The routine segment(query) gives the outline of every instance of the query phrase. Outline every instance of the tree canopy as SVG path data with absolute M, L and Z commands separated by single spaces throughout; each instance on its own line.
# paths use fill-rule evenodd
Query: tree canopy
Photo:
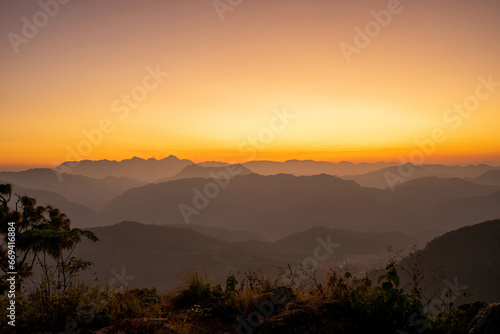
M 37 206 L 36 200 L 27 196 L 20 196 L 16 194 L 17 199 L 14 204 L 12 200 L 13 191 L 12 184 L 0 184 L 0 271 L 2 275 L 0 281 L 0 294 L 6 292 L 8 272 L 17 272 L 17 283 L 20 288 L 22 282 L 34 275 L 35 269 L 38 265 L 40 272 L 40 280 L 36 282 L 41 290 L 48 295 L 63 293 L 72 283 L 79 271 L 87 269 L 92 263 L 72 256 L 75 247 L 85 238 L 95 242 L 99 239 L 90 231 L 71 227 L 70 219 L 58 209 L 51 206 Z

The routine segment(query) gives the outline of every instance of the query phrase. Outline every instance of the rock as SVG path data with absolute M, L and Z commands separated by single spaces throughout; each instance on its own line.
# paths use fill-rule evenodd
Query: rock
M 481 309 L 487 305 L 486 303 L 479 301 L 477 301 L 477 302 L 465 304 L 459 306 L 458 309 L 464 312 L 464 315 L 461 317 L 460 322 L 462 324 L 470 324 L 471 322 Z
M 469 326 L 469 334 L 496 334 L 500 333 L 500 303 L 496 303 L 494 304 L 490 304 L 483 307 L 480 310 L 477 314 L 472 320 Z

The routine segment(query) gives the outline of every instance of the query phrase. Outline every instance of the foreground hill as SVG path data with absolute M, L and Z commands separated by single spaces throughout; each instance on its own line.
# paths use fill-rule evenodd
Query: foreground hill
M 100 279 L 112 281 L 114 277 L 114 272 L 122 273 L 122 270 L 135 278 L 129 282 L 131 286 L 145 287 L 155 286 L 161 289 L 173 287 L 184 279 L 183 275 L 194 270 L 199 270 L 216 281 L 224 281 L 230 271 L 244 271 L 261 269 L 270 272 L 275 273 L 278 267 L 286 266 L 286 257 L 282 257 L 280 253 L 268 252 L 264 249 L 257 252 L 248 250 L 239 244 L 220 240 L 198 232 L 193 229 L 163 226 L 147 225 L 131 222 L 124 222 L 115 225 L 90 229 L 99 237 L 99 243 L 83 242 L 75 252 L 75 256 L 82 256 L 95 264 L 95 269 L 87 272 L 82 277 L 88 281 L 92 280 L 91 272 L 95 271 Z
M 157 224 L 181 224 L 187 222 L 205 226 L 233 229 L 245 229 L 260 233 L 274 240 L 319 225 L 327 227 L 363 231 L 369 230 L 413 232 L 438 228 L 448 231 L 475 222 L 500 217 L 500 191 L 492 192 L 496 189 L 472 184 L 473 189 L 481 189 L 477 196 L 467 197 L 457 196 L 456 187 L 450 187 L 442 192 L 434 190 L 424 192 L 427 196 L 423 196 L 419 186 L 414 193 L 409 186 L 402 192 L 361 187 L 354 182 L 328 175 L 306 176 L 298 177 L 284 174 L 269 176 L 253 175 L 235 176 L 225 188 L 215 187 L 215 181 L 199 178 L 185 179 L 156 184 L 152 184 L 132 189 L 112 200 L 102 212 L 113 221 L 133 220 Z M 204 195 L 206 187 L 211 184 L 208 195 Z
M 286 268 L 290 265 L 296 265 L 314 254 L 315 249 L 320 245 L 318 239 L 337 243 L 334 254 L 321 262 L 321 268 L 332 268 L 347 261 L 363 272 L 385 264 L 390 256 L 387 250 L 388 246 L 409 249 L 419 240 L 400 233 L 366 233 L 317 227 L 291 235 L 274 243 L 246 238 L 242 235 L 243 231 L 230 231 L 219 229 L 213 229 L 187 225 L 174 227 L 170 226 L 146 225 L 133 222 L 124 222 L 115 225 L 91 229 L 101 241 L 95 243 L 85 242 L 77 248 L 76 255 L 95 263 L 95 268 L 84 275 L 87 280 L 93 278 L 89 275 L 94 271 L 101 280 L 113 280 L 113 270 L 120 273 L 124 267 L 126 273 L 135 277 L 131 285 L 141 287 L 155 286 L 159 288 L 170 288 L 180 281 L 185 273 L 197 269 L 215 281 L 222 282 L 230 272 L 254 270 L 261 269 L 269 274 L 276 274 L 279 267 Z M 228 239 L 241 240 L 229 242 Z
M 479 300 L 487 302 L 500 302 L 500 218 L 478 224 L 464 227 L 447 233 L 430 241 L 424 249 L 406 259 L 410 263 L 419 263 L 421 268 L 428 273 L 439 268 L 438 273 L 444 276 L 436 281 L 429 278 L 424 282 L 427 296 L 432 296 L 437 283 L 438 293 L 445 287 L 444 280 L 454 283 L 455 277 L 460 285 L 467 286 L 465 290 L 467 297 L 461 299 L 462 302 Z M 403 279 L 408 282 L 410 278 L 401 273 Z

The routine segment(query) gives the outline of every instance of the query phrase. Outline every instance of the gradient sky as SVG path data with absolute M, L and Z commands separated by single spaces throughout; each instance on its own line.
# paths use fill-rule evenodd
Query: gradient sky
M 429 139 L 436 128 L 441 128 L 446 136 L 425 159 L 426 163 L 490 162 L 500 163 L 500 85 L 466 118 L 445 121 L 443 117 L 448 109 L 474 95 L 481 76 L 500 82 L 500 3 L 495 0 L 474 1 L 464 0 L 401 0 L 401 13 L 392 15 L 391 22 L 348 62 L 340 47 L 343 42 L 354 45 L 355 27 L 363 29 L 373 18 L 369 11 L 386 9 L 389 1 L 263 0 L 244 0 L 220 19 L 212 0 L 121 0 L 74 0 L 60 7 L 57 13 L 15 52 L 9 36 L 22 35 L 23 17 L 31 22 L 41 9 L 38 1 L 5 0 L 0 3 L 0 76 L 0 106 L 1 124 L 0 167 L 5 170 L 31 166 L 48 166 L 68 160 L 68 148 L 75 150 L 86 139 L 82 131 L 97 128 L 104 118 L 113 121 L 113 130 L 103 135 L 102 143 L 92 145 L 88 153 L 80 154 L 81 159 L 125 159 L 133 156 L 162 158 L 171 154 L 196 161 L 213 160 L 246 160 L 250 156 L 240 148 L 251 146 L 247 138 L 263 132 L 273 117 L 273 110 L 287 110 L 297 116 L 270 141 L 259 145 L 255 160 L 310 159 L 332 161 L 398 161 L 409 158 L 418 147 L 415 141 Z M 143 83 L 149 65 L 170 74 L 121 120 L 111 104 Z

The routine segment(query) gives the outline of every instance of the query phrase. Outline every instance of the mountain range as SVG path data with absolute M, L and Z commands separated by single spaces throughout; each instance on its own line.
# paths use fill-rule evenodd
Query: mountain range
M 0 182 L 13 184 L 15 192 L 36 197 L 40 204 L 55 204 L 72 219 L 74 226 L 81 227 L 108 225 L 127 220 L 158 224 L 178 224 L 193 223 L 199 226 L 251 231 L 272 240 L 319 225 L 361 231 L 371 230 L 413 232 L 434 230 L 437 225 L 440 231 L 448 231 L 478 221 L 497 218 L 500 214 L 497 203 L 500 198 L 499 168 L 487 165 L 455 166 L 435 165 L 415 166 L 415 173 L 402 184 L 395 186 L 393 191 L 386 189 L 384 174 L 388 171 L 396 173 L 399 167 L 390 163 L 358 164 L 343 162 L 336 164 L 322 162 L 293 160 L 282 162 L 255 161 L 237 165 L 213 161 L 198 164 L 170 156 L 162 160 L 133 158 L 119 162 L 105 160 L 97 161 L 67 162 L 59 167 L 73 166 L 72 174 L 60 174 L 50 169 L 34 169 L 21 172 L 0 172 Z M 298 176 L 284 173 L 301 171 L 304 175 L 342 167 L 351 168 L 351 172 L 381 168 L 361 175 L 338 177 L 327 174 Z M 377 188 L 372 187 L 374 180 L 382 180 Z M 231 168 L 239 172 L 230 176 Z M 271 175 L 259 175 L 256 170 Z M 231 177 L 226 183 L 224 174 Z
M 470 301 L 480 298 L 486 301 L 500 301 L 500 293 L 497 288 L 500 213 L 500 168 L 488 165 L 452 166 L 440 165 L 398 166 L 392 163 L 358 164 L 343 162 L 337 164 L 294 160 L 283 162 L 254 161 L 235 165 L 214 161 L 197 164 L 171 156 L 161 160 L 135 158 L 122 161 L 84 161 L 77 163 L 67 162 L 55 170 L 41 168 L 18 172 L 0 172 L 0 183 L 12 183 L 16 194 L 34 197 L 39 205 L 51 205 L 58 208 L 71 219 L 73 227 L 90 228 L 101 240 L 97 243 L 83 241 L 74 254 L 93 262 L 96 266 L 81 275 L 88 282 L 96 277 L 103 282 L 117 283 L 118 278 L 126 275 L 129 286 L 168 288 L 175 287 L 187 272 L 199 270 L 213 281 L 224 282 L 229 273 L 243 273 L 259 269 L 272 276 L 314 255 L 318 245 L 327 239 L 339 246 L 318 268 L 318 273 L 333 269 L 364 275 L 374 269 L 383 267 L 394 255 L 387 248 L 410 251 L 415 245 L 419 251 L 404 260 L 418 262 L 426 272 L 439 268 L 442 275 L 450 281 L 458 276 L 460 283 L 469 286 Z M 412 167 L 415 171 L 392 189 L 388 188 L 386 173 L 399 173 L 402 167 Z M 437 282 L 424 280 L 425 291 L 430 294 Z M 401 272 L 402 282 L 412 281 Z
M 463 226 L 473 221 L 492 219 L 500 216 L 500 188 L 494 186 L 478 185 L 459 179 L 414 180 L 409 186 L 399 188 L 394 191 L 362 187 L 353 181 L 344 180 L 330 175 L 296 176 L 285 174 L 266 176 L 251 174 L 232 178 L 225 189 L 219 189 L 217 196 L 205 195 L 204 191 L 211 182 L 215 185 L 214 181 L 201 178 L 184 179 L 134 188 L 111 200 L 101 213 L 115 221 L 133 220 L 157 224 L 177 224 L 186 222 L 207 226 L 235 229 L 246 229 L 265 235 L 273 240 L 317 225 L 361 231 L 373 229 L 383 231 L 392 230 L 405 232 L 431 229 L 438 226 L 446 231 Z
M 402 183 L 415 179 L 426 177 L 455 178 L 473 178 L 478 177 L 486 172 L 493 170 L 500 170 L 500 167 L 493 167 L 489 165 L 483 164 L 463 166 L 454 166 L 430 164 L 419 165 L 405 164 L 406 165 L 392 166 L 380 169 L 360 175 L 347 175 L 342 178 L 356 181 L 359 184 L 365 187 L 373 187 L 382 189 L 389 188 L 391 177 L 395 177 L 397 180 L 402 179 Z
M 182 170 L 186 166 L 193 164 L 191 160 L 181 159 L 171 155 L 163 159 L 158 160 L 153 158 L 147 159 L 143 159 L 136 157 L 120 161 L 108 160 L 100 160 L 98 161 L 86 160 L 75 162 L 66 162 L 60 165 L 55 168 L 59 173 L 64 174 L 81 175 L 99 179 L 108 176 L 125 177 L 145 182 L 154 182 L 159 179 L 173 176 Z
M 365 271 L 385 262 L 389 258 L 388 246 L 411 248 L 415 244 L 422 241 L 411 236 L 396 232 L 380 233 L 364 233 L 320 227 L 316 227 L 294 234 L 275 242 L 252 239 L 237 241 L 228 241 L 240 231 L 217 230 L 219 237 L 214 237 L 213 230 L 200 232 L 197 228 L 190 228 L 174 226 L 149 225 L 127 221 L 115 225 L 91 229 L 100 240 L 96 243 L 85 241 L 75 251 L 75 256 L 83 256 L 96 266 L 81 277 L 87 280 L 93 279 L 95 274 L 103 281 L 112 281 L 114 273 L 123 271 L 134 278 L 129 284 L 136 286 L 155 286 L 159 288 L 171 288 L 183 279 L 182 275 L 191 271 L 198 270 L 216 281 L 223 282 L 230 273 L 260 270 L 270 274 L 276 274 L 279 268 L 287 269 L 289 265 L 295 265 L 312 255 L 318 244 L 317 238 L 328 239 L 339 244 L 333 255 L 323 263 L 322 267 L 334 266 L 346 262 L 350 262 L 350 258 L 365 258 L 361 265 L 358 261 L 352 263 Z
M 0 182 L 12 184 L 21 187 L 48 191 L 56 193 L 64 197 L 70 201 L 84 205 L 95 210 L 99 210 L 112 199 L 126 190 L 143 185 L 146 183 L 124 177 L 112 176 L 108 175 L 100 179 L 79 175 L 74 175 L 68 174 L 58 175 L 53 169 L 40 168 L 17 172 L 0 172 Z
M 90 229 L 101 239 L 97 244 L 85 241 L 75 251 L 75 256 L 84 256 L 96 265 L 82 275 L 85 280 L 97 279 L 117 285 L 125 283 L 127 287 L 138 286 L 155 286 L 161 289 L 176 287 L 188 272 L 198 271 L 215 282 L 224 282 L 228 275 L 232 273 L 240 277 L 246 273 L 261 269 L 270 276 L 297 265 L 309 257 L 314 256 L 316 248 L 322 244 L 317 239 L 333 241 L 337 245 L 333 254 L 319 263 L 317 274 L 333 269 L 350 272 L 362 276 L 366 273 L 377 278 L 368 271 L 383 272 L 384 265 L 395 255 L 387 250 L 389 246 L 395 251 L 403 249 L 407 255 L 416 244 L 421 249 L 399 261 L 399 265 L 416 264 L 422 273 L 435 272 L 433 280 L 429 274 L 422 282 L 423 292 L 429 298 L 439 296 L 439 291 L 449 284 L 457 284 L 466 287 L 466 297 L 461 297 L 461 302 L 480 300 L 491 302 L 500 301 L 500 290 L 498 285 L 500 264 L 498 254 L 500 250 L 500 220 L 497 219 L 457 229 L 434 238 L 425 240 L 414 235 L 397 232 L 359 232 L 318 226 L 290 235 L 275 242 L 250 239 L 239 241 L 222 240 L 189 228 L 141 224 L 134 222 L 124 222 L 110 226 Z M 399 272 L 403 288 L 412 279 L 400 268 Z M 218 230 L 221 235 L 232 235 L 235 231 Z M 116 279 L 118 273 L 121 280 Z

